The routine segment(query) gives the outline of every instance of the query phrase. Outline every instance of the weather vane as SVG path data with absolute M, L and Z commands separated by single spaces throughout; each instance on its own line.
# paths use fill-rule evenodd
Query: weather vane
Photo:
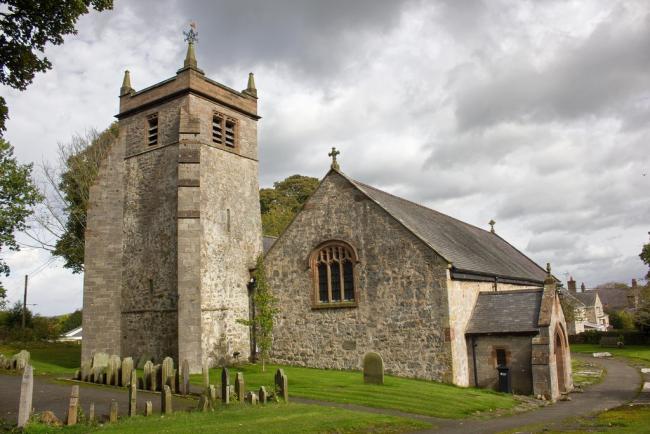
M 185 35 L 185 40 L 189 43 L 193 43 L 198 42 L 198 31 L 196 30 L 197 26 L 195 22 L 193 21 L 191 22 L 190 23 L 190 29 L 187 31 L 183 31 L 184 37 Z

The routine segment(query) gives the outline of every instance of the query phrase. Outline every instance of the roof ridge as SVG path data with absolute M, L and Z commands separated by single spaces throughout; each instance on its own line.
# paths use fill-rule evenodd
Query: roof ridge
M 479 291 L 479 295 L 496 295 L 505 294 L 520 293 L 524 293 L 543 292 L 543 288 L 539 287 L 541 288 L 527 288 L 523 289 L 505 290 L 493 291 L 495 290 L 483 291 Z

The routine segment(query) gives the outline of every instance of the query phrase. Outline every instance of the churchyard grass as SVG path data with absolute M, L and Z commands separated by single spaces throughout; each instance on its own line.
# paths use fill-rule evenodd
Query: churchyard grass
M 79 369 L 80 363 L 81 345 L 74 343 L 60 343 L 38 342 L 30 343 L 12 343 L 0 345 L 0 352 L 6 356 L 11 356 L 24 349 L 30 352 L 30 359 L 36 375 L 61 375 L 74 374 L 75 370 Z
M 625 357 L 634 361 L 641 362 L 647 365 L 650 365 L 650 346 L 632 345 L 621 348 L 615 348 L 601 347 L 600 345 L 586 344 L 572 344 L 570 348 L 572 352 L 581 353 L 608 352 L 615 356 Z
M 572 358 L 572 366 L 573 382 L 574 386 L 579 386 L 584 387 L 599 383 L 604 377 L 605 370 L 595 364 L 575 358 Z
M 362 372 L 355 371 L 322 370 L 298 367 L 282 366 L 288 378 L 290 396 L 379 408 L 390 409 L 442 418 L 462 418 L 481 412 L 510 409 L 518 403 L 513 396 L 480 389 L 463 388 L 435 382 L 385 376 L 385 385 L 364 384 Z M 237 367 L 230 368 L 231 384 L 233 384 L 237 370 L 243 372 L 247 390 L 256 390 L 263 385 L 269 390 L 273 390 L 273 377 L 278 366 L 268 365 L 265 373 L 261 372 L 261 365 L 242 365 Z M 211 384 L 219 382 L 221 371 L 213 368 L 210 372 Z M 203 381 L 201 375 L 192 375 L 191 380 L 192 384 L 200 385 Z
M 67 427 L 54 428 L 39 424 L 31 424 L 26 427 L 24 433 L 84 433 L 89 432 L 112 433 L 203 433 L 226 432 L 249 433 L 300 433 L 304 432 L 323 433 L 327 432 L 348 433 L 361 432 L 392 433 L 431 428 L 430 424 L 421 421 L 385 415 L 358 412 L 342 409 L 300 404 L 273 404 L 254 406 L 233 404 L 227 408 L 221 407 L 214 412 L 179 412 L 163 417 L 156 415 L 150 417 L 138 416 L 120 419 L 117 423 L 91 427 L 83 424 Z

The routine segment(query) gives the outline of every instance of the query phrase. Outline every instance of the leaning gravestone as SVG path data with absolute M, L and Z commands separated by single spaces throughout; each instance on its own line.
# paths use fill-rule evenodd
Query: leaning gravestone
M 243 403 L 245 399 L 245 386 L 244 377 L 242 372 L 237 372 L 236 376 L 235 385 L 235 393 L 239 402 Z
M 155 375 L 153 375 L 153 369 L 154 365 L 151 361 L 147 361 L 144 365 L 143 367 L 144 373 L 143 372 L 144 382 L 144 389 L 147 390 L 154 390 L 152 387 L 155 380 L 151 378 Z
M 374 352 L 368 352 L 364 357 L 363 364 L 363 368 L 364 382 L 368 384 L 377 384 L 384 385 L 384 367 L 383 360 L 379 354 Z
M 137 369 L 143 369 L 146 362 L 151 361 L 152 361 L 152 357 L 150 354 L 146 353 L 143 353 L 138 359 L 136 366 Z
M 105 367 L 108 365 L 109 359 L 109 355 L 106 353 L 102 352 L 98 352 L 93 355 L 92 362 L 92 367 Z
M 173 377 L 174 365 L 172 357 L 164 357 L 161 368 L 161 386 L 168 385 L 171 389 L 173 386 Z
M 168 415 L 172 413 L 172 398 L 171 389 L 168 385 L 164 385 L 162 389 L 161 396 L 161 414 Z
M 144 415 L 146 416 L 150 416 L 153 414 L 153 410 L 152 401 L 147 401 L 145 402 L 145 406 Z
M 130 380 L 128 386 L 128 393 L 129 401 L 128 416 L 135 416 L 137 412 L 137 375 L 136 371 L 132 371 Z
M 110 411 L 109 420 L 112 424 L 113 423 L 117 422 L 118 418 L 118 403 L 116 400 L 112 400 L 110 406 Z
M 266 389 L 264 386 L 261 386 L 258 392 L 259 403 L 262 404 L 266 404 L 267 402 L 267 397 L 268 397 Z
M 275 381 L 276 396 L 280 396 L 285 402 L 289 402 L 288 389 L 288 380 L 286 375 L 283 370 L 284 369 L 279 368 L 276 372 L 274 379 Z
M 189 363 L 187 359 L 184 359 L 181 365 L 180 393 L 183 395 L 189 394 L 190 390 L 190 382 Z
M 116 355 L 111 355 L 109 359 L 107 370 L 107 380 L 106 384 L 116 386 L 119 384 L 120 373 L 121 363 L 121 358 Z
M 209 379 L 209 368 L 207 360 L 204 360 L 202 366 L 202 375 L 203 383 L 202 385 L 204 390 L 207 390 L 210 384 Z
M 79 386 L 77 385 L 72 386 L 72 387 L 67 416 L 67 425 L 76 425 L 77 421 L 79 402 Z
M 21 351 L 12 357 L 12 360 L 13 368 L 19 370 L 23 370 L 29 364 L 30 360 L 30 354 L 29 352 L 25 350 L 21 350 Z
M 131 357 L 127 357 L 122 360 L 121 366 L 120 379 L 120 384 L 118 385 L 125 387 L 129 385 L 131 381 L 131 375 L 133 371 L 133 360 Z M 136 380 L 136 388 L 137 386 L 137 378 Z
M 222 370 L 221 381 L 221 395 L 222 403 L 229 404 L 230 391 L 229 378 L 229 374 L 228 370 L 225 366 Z
M 18 427 L 21 428 L 25 426 L 28 422 L 31 414 L 32 408 L 33 386 L 33 369 L 31 365 L 27 365 L 24 369 L 21 386 L 21 391 L 19 404 L 18 423 Z

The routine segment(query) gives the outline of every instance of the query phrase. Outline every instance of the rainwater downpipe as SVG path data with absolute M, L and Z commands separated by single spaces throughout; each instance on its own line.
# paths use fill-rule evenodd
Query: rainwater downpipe
M 476 360 L 476 349 L 475 336 L 471 336 L 472 355 L 473 367 L 473 371 L 475 387 L 479 388 L 478 381 L 477 369 Z

